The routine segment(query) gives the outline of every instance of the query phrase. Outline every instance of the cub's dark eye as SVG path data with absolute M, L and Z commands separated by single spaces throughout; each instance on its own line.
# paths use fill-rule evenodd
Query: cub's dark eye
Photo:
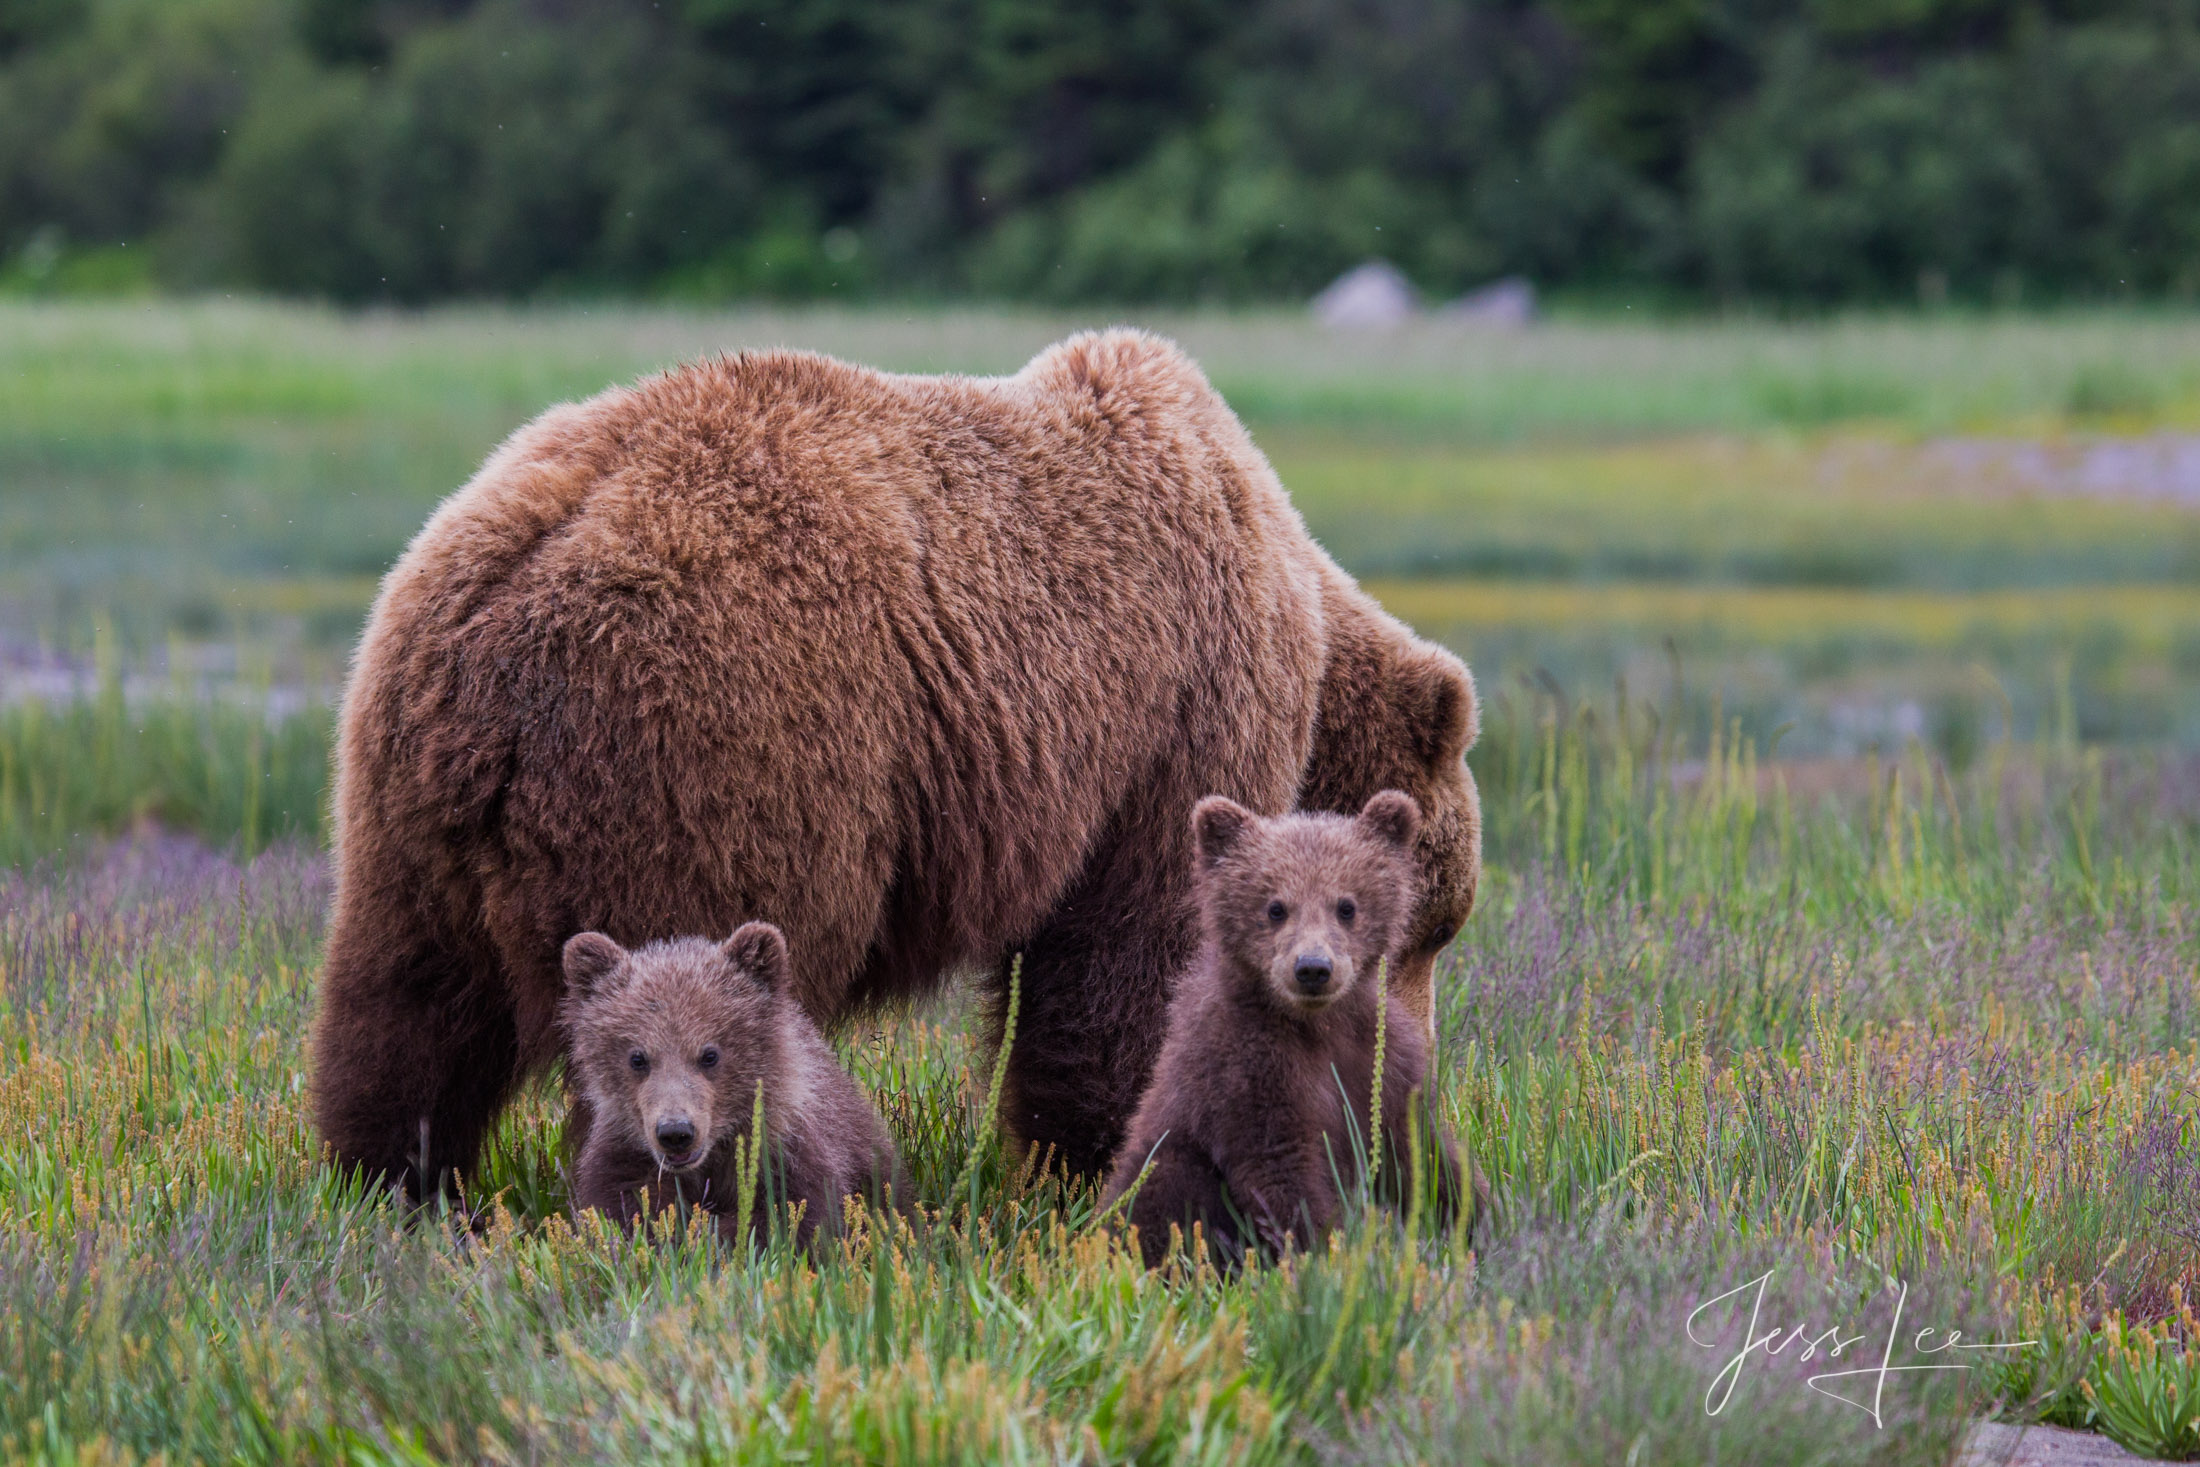
M 1431 935 L 1428 946 L 1431 951 L 1439 951 L 1446 947 L 1456 936 L 1459 930 L 1457 924 L 1446 924 L 1436 929 Z
M 638 1073 L 646 1073 L 649 1068 L 649 1059 L 645 1052 L 639 1049 L 634 1049 L 630 1054 L 628 1063 L 631 1069 Z
M 1339 901 L 1336 909 L 1339 920 L 1348 926 L 1355 920 L 1357 913 L 1356 903 L 1350 897 Z
M 1268 919 L 1272 924 L 1280 924 L 1285 921 L 1288 915 L 1288 908 L 1279 900 L 1272 900 L 1265 911 Z
M 714 1046 L 705 1048 L 700 1055 L 698 1062 L 701 1069 L 708 1070 L 714 1069 L 719 1062 L 720 1056 L 719 1050 Z

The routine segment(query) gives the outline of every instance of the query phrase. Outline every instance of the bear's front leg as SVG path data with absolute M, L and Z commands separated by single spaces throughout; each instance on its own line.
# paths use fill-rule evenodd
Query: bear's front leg
M 1254 1225 L 1263 1244 L 1273 1252 L 1281 1252 L 1287 1243 L 1296 1245 L 1302 1251 L 1311 1251 L 1342 1221 L 1338 1182 L 1320 1135 L 1294 1139 L 1274 1150 L 1253 1154 L 1226 1168 L 1224 1180 L 1239 1211 Z
M 1000 1117 L 1018 1154 L 1037 1148 L 1053 1168 L 1080 1177 L 1104 1177 L 1142 1097 L 1165 1035 L 1171 983 L 1192 956 L 1195 939 L 1185 881 L 1171 845 L 1167 871 L 1152 851 L 1096 859 L 1044 928 L 1021 946 L 1021 978 L 1015 1040 L 1010 1052 Z M 1004 959 L 994 975 L 996 1043 L 1014 956 Z
M 614 1144 L 600 1128 L 592 1133 L 574 1165 L 570 1202 L 575 1216 L 587 1211 L 598 1211 L 628 1231 L 648 1218 L 653 1210 L 652 1184 L 659 1178 L 654 1159 L 637 1148 Z
M 1166 1001 L 1161 995 L 1127 1002 L 1122 990 L 1134 986 L 1140 964 L 1130 959 L 1112 961 L 1104 954 L 1065 955 L 1043 939 L 1027 948 L 1015 1041 L 1008 1058 L 1001 1117 L 1018 1162 L 1035 1149 L 1051 1169 L 1087 1179 L 1104 1175 L 1139 1101 L 1163 1037 Z
M 1136 1159 L 1144 1174 L 1128 1210 L 1127 1221 L 1136 1230 L 1142 1256 L 1148 1268 L 1158 1267 L 1168 1254 L 1171 1224 L 1181 1227 L 1188 1241 L 1194 1224 L 1202 1224 L 1211 1247 L 1224 1249 L 1235 1240 L 1220 1170 L 1207 1150 L 1188 1137 L 1170 1133 L 1154 1149 L 1150 1161 Z

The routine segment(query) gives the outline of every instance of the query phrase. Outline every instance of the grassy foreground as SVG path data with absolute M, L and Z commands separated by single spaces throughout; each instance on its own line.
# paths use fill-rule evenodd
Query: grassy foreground
M 1232 1278 L 1147 1276 L 1093 1218 L 1091 1195 L 1033 1175 L 994 1148 L 971 1007 L 955 998 L 844 1036 L 844 1052 L 898 1131 L 924 1207 L 914 1223 L 867 1219 L 823 1258 L 630 1240 L 563 1211 L 555 1090 L 531 1092 L 499 1131 L 473 1195 L 481 1227 L 411 1226 L 325 1170 L 303 1111 L 304 1046 L 329 879 L 321 857 L 288 843 L 244 861 L 152 834 L 0 883 L 0 1455 L 40 1461 L 1447 1461 L 1523 1463 L 1941 1463 L 1980 1411 L 2090 1425 L 2145 1452 L 2200 1451 L 2193 1280 L 2200 1269 L 2200 991 L 2195 981 L 2200 786 L 2190 765 L 1996 744 L 1963 776 L 1916 758 L 1815 800 L 1724 742 L 1687 761 L 1641 709 L 1501 706 L 1478 762 L 1492 800 L 1490 895 L 1443 969 L 1443 1110 L 1497 1187 L 1502 1213 L 1488 1247 L 1364 1217 L 1323 1254 Z M 1969 1370 L 1889 1374 L 1874 1418 L 1872 1376 L 1807 1382 L 1829 1370 L 1926 1364 L 1954 1328 L 1969 1342 L 2040 1342 L 1965 1356 Z

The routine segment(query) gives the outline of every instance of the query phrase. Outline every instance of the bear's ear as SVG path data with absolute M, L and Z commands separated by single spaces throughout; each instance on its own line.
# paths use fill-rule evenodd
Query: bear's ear
M 1394 790 L 1386 790 L 1375 795 L 1366 804 L 1358 817 L 1358 823 L 1380 839 L 1400 848 L 1410 848 L 1418 831 L 1421 819 L 1419 806 L 1408 794 Z
M 781 929 L 768 922 L 755 921 L 738 928 L 721 946 L 721 951 L 731 964 L 767 988 L 778 989 L 785 983 L 789 969 L 788 947 Z
M 576 998 L 585 998 L 595 993 L 606 978 L 617 970 L 627 957 L 626 950 L 604 934 L 591 931 L 575 935 L 564 945 L 562 963 L 570 994 Z
M 1202 799 L 1195 807 L 1192 819 L 1197 855 L 1201 866 L 1209 868 L 1217 865 L 1239 844 L 1258 818 L 1250 811 L 1223 796 L 1214 795 Z
M 1445 650 L 1428 645 L 1407 663 L 1402 672 L 1398 702 L 1417 752 L 1429 769 L 1440 770 L 1461 760 L 1478 736 L 1478 709 L 1471 674 L 1461 661 Z

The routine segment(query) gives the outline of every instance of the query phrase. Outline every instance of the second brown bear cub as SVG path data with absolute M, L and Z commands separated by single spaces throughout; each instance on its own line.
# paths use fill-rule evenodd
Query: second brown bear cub
M 652 943 L 631 953 L 599 932 L 570 938 L 562 955 L 569 990 L 560 1016 L 570 1039 L 570 1064 L 593 1116 L 575 1168 L 574 1204 L 631 1223 L 683 1200 L 715 1218 L 722 1237 L 738 1228 L 739 1203 L 734 1141 L 751 1127 L 759 1084 L 763 1087 L 766 1140 L 759 1196 L 751 1206 L 752 1228 L 761 1234 L 776 1204 L 802 1203 L 797 1240 L 839 1230 L 847 1196 L 907 1198 L 896 1151 L 882 1120 L 797 1003 L 785 994 L 789 965 L 785 937 L 770 923 L 750 922 L 720 945 L 698 937 Z
M 1205 933 L 1200 957 L 1176 986 L 1163 1050 L 1116 1161 L 1105 1200 L 1112 1203 L 1137 1183 L 1129 1214 L 1149 1266 L 1167 1253 L 1171 1225 L 1200 1223 L 1219 1261 L 1311 1244 L 1340 1220 L 1342 1187 L 1358 1185 L 1361 1154 L 1375 1153 L 1377 1194 L 1398 1201 L 1407 1190 L 1413 1116 L 1438 1179 L 1434 1204 L 1447 1218 L 1462 1204 L 1459 1162 L 1448 1138 L 1435 1128 L 1427 1094 L 1428 1051 L 1422 1029 L 1391 996 L 1384 1031 L 1381 1139 L 1366 1144 L 1377 1037 L 1377 966 L 1398 944 L 1412 912 L 1416 875 L 1411 852 L 1421 816 L 1410 796 L 1390 790 L 1373 797 L 1357 817 L 1313 813 L 1265 819 L 1217 795 L 1194 810 L 1197 894 Z

